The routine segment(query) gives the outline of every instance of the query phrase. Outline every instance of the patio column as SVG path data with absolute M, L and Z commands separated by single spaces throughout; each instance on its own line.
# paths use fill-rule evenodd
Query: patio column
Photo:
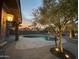
M 16 22 L 15 29 L 15 41 L 18 41 L 19 39 L 18 27 L 18 24 Z
M 2 25 L 1 27 L 2 15 L 2 8 L 4 0 L 0 0 L 0 42 L 2 41 L 1 37 L 2 39 L 1 34 L 1 29 Z
M 2 9 L 3 7 L 4 0 L 0 0 L 0 47 L 2 47 L 8 42 L 5 41 L 5 37 L 6 31 L 5 33 L 6 29 L 6 18 L 5 15 L 6 17 L 6 12 L 2 10 L 4 9 Z

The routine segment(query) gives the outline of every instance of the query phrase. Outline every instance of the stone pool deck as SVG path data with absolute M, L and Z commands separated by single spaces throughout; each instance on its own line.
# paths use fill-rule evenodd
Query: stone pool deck
M 53 47 L 54 47 L 54 41 L 47 41 L 43 38 L 26 38 L 22 36 L 18 37 L 20 38 L 20 40 L 12 43 L 6 48 L 5 55 L 10 56 L 4 59 L 59 59 L 59 58 L 55 56 L 50 53 L 50 48 Z M 76 57 L 76 59 L 78 59 L 78 45 L 76 44 L 74 44 L 70 42 L 65 39 L 63 39 L 63 47 L 68 50 L 72 52 Z

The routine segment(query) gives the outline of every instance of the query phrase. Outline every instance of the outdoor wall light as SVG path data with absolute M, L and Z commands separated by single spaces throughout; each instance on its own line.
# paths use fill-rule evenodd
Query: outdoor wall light
M 7 14 L 7 21 L 12 22 L 13 20 L 13 15 L 11 14 Z

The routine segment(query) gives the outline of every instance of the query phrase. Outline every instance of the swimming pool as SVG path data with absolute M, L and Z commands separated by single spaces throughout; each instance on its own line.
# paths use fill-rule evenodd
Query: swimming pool
M 25 35 L 22 37 L 33 38 L 43 38 L 48 41 L 52 41 L 55 40 L 54 36 L 47 37 L 49 36 L 47 35 L 38 35 L 32 34 L 30 35 Z

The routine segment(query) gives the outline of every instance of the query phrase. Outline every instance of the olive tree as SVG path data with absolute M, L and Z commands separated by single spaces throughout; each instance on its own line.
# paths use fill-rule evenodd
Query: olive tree
M 42 24 L 48 24 L 49 25 L 49 29 L 54 32 L 56 38 L 57 38 L 57 34 L 55 33 L 59 32 L 60 38 L 59 36 L 60 41 L 59 46 L 60 51 L 63 52 L 62 39 L 62 34 L 64 31 L 66 24 L 71 23 L 75 24 L 74 23 L 74 20 L 77 19 L 77 0 L 43 0 L 43 5 L 37 9 L 38 11 L 37 12 L 35 11 L 33 14 L 35 17 L 37 21 L 38 22 Z M 56 40 L 55 39 L 56 45 L 57 48 L 58 46 Z

